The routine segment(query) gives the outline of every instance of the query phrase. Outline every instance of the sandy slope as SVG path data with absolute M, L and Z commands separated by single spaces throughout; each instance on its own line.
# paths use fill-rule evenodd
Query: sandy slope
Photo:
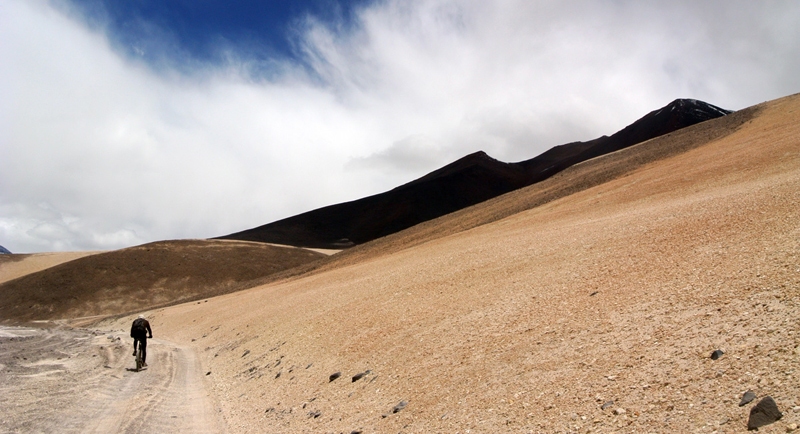
M 770 103 L 736 132 L 698 148 L 643 167 L 623 177 L 487 225 L 407 249 L 302 278 L 156 312 L 153 324 L 176 342 L 192 342 L 208 365 L 230 432 L 503 432 L 732 432 L 744 430 L 749 406 L 737 407 L 740 394 L 749 389 L 775 398 L 786 417 L 763 432 L 781 432 L 800 417 L 791 407 L 800 405 L 800 323 L 800 210 L 800 100 L 797 96 Z M 409 406 L 393 415 L 392 407 L 405 399 Z M 726 354 L 715 362 L 708 357 L 717 348 Z M 369 370 L 369 374 L 354 383 L 350 377 Z M 339 370 L 343 377 L 329 383 L 329 375 Z
M 69 261 L 98 253 L 100 252 L 86 251 L 88 252 L 64 252 L 24 254 L 0 255 L 0 283 L 2 283 L 22 276 L 40 271 Z

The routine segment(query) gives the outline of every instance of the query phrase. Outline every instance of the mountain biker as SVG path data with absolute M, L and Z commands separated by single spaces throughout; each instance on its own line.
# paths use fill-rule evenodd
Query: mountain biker
M 149 322 L 145 319 L 143 315 L 139 315 L 138 318 L 133 321 L 131 329 L 130 335 L 134 340 L 133 344 L 134 348 L 133 355 L 136 356 L 137 342 L 139 343 L 139 347 L 142 352 L 142 366 L 148 366 L 145 362 L 146 358 L 147 335 L 149 332 L 149 338 L 152 338 L 152 331 Z

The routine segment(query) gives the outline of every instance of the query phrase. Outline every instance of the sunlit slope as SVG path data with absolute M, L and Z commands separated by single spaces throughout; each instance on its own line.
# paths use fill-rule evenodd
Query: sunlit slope
M 22 276 L 33 273 L 76 259 L 98 253 L 89 251 L 90 252 L 61 252 L 26 254 L 12 254 L 0 255 L 0 283 L 15 279 Z
M 471 211 L 505 217 L 499 220 L 462 214 L 436 224 L 467 225 L 448 236 L 393 240 L 406 249 L 372 247 L 375 255 L 331 266 L 304 277 L 223 296 L 202 304 L 185 304 L 152 313 L 154 329 L 172 339 L 193 343 L 203 356 L 231 432 L 271 431 L 280 432 L 464 432 L 587 431 L 688 432 L 698 430 L 744 430 L 749 406 L 738 407 L 738 398 L 748 389 L 773 397 L 786 416 L 764 432 L 780 432 L 799 416 L 791 411 L 800 393 L 800 234 L 800 98 L 793 96 L 761 105 L 737 129 L 696 141 L 682 153 L 667 155 L 567 195 L 539 202 L 542 190 L 531 187 Z M 716 348 L 726 352 L 718 361 L 708 358 Z M 409 404 L 395 414 L 391 409 L 402 400 Z M 338 371 L 342 377 L 329 383 L 329 376 Z M 351 377 L 370 370 L 355 383 Z
M 276 273 L 325 257 L 323 254 L 303 249 L 273 246 L 260 243 L 192 240 L 158 242 L 84 257 L 11 280 L 0 285 L 0 320 L 16 322 L 23 321 L 59 319 L 118 314 L 217 295 L 249 286 Z

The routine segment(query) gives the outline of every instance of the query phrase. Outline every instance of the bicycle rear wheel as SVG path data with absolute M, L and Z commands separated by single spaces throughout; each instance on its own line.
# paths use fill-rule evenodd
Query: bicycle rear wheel
M 136 360 L 136 370 L 137 372 L 141 370 L 143 364 L 142 351 L 140 347 L 137 351 Z

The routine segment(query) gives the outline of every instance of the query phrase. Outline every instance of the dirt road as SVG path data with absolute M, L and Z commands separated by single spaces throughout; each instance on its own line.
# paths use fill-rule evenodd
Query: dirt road
M 119 335 L 109 335 L 93 330 L 0 328 L 0 408 L 4 409 L 0 422 L 0 432 L 95 432 L 99 433 L 180 432 L 209 433 L 224 432 L 224 426 L 208 395 L 200 364 L 191 349 L 158 339 L 148 341 L 148 369 L 135 373 L 130 339 Z

